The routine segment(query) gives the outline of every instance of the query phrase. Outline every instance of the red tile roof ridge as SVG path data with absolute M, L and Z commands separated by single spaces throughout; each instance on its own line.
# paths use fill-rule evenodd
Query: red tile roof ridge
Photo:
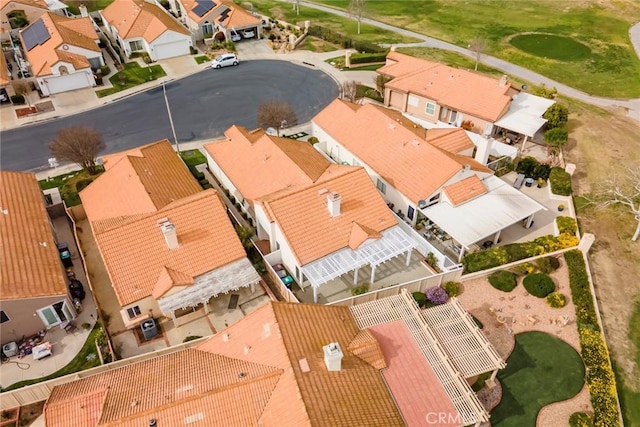
M 160 298 L 175 286 L 186 286 L 194 284 L 194 278 L 190 275 L 186 273 L 178 271 L 164 265 L 158 277 L 158 280 L 152 290 L 152 295 L 156 300 Z
M 354 221 L 352 225 L 349 241 L 349 247 L 353 250 L 357 249 L 359 246 L 367 240 L 372 238 L 375 239 L 382 237 L 381 233 L 371 228 Z

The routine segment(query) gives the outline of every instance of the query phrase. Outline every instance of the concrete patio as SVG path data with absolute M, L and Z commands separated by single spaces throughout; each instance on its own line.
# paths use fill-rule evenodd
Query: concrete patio
M 365 283 L 370 285 L 369 291 L 376 290 L 399 284 L 417 280 L 434 274 L 420 262 L 424 258 L 414 249 L 411 256 L 410 266 L 406 267 L 406 256 L 402 255 L 377 266 L 375 274 L 376 282 L 370 284 L 371 266 L 365 266 L 358 271 L 358 282 L 354 285 L 353 281 L 354 275 L 353 271 L 321 285 L 318 289 L 318 304 L 325 304 L 352 297 L 352 289 Z M 296 284 L 293 289 L 295 295 L 301 303 L 314 303 L 313 296 L 313 290 L 309 283 L 305 282 L 304 290 L 300 290 Z
M 97 316 L 93 296 L 87 284 L 87 280 L 69 222 L 65 216 L 56 218 L 52 221 L 59 241 L 68 243 L 73 263 L 73 269 L 77 279 L 83 283 L 86 292 L 86 296 L 82 303 L 82 310 L 74 320 L 77 330 L 72 333 L 68 333 L 59 326 L 55 326 L 46 331 L 43 342 L 49 342 L 52 346 L 52 355 L 39 360 L 34 360 L 31 354 L 21 358 L 13 357 L 8 361 L 0 365 L 0 386 L 5 388 L 17 382 L 39 378 L 47 376 L 61 369 L 74 359 L 84 345 Z M 91 327 L 86 331 L 80 326 L 87 322 Z

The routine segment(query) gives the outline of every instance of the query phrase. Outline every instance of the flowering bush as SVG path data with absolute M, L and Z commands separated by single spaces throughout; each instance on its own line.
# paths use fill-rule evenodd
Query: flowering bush
M 447 293 L 443 288 L 439 286 L 429 288 L 426 292 L 426 296 L 429 301 L 435 305 L 438 305 L 446 303 L 448 301 L 449 297 Z
M 448 295 L 450 297 L 455 297 L 461 294 L 461 284 L 457 282 L 453 281 L 449 281 L 442 284 L 442 287 Z
M 575 412 L 570 416 L 569 423 L 570 427 L 593 427 L 593 421 L 592 417 L 588 414 L 583 412 Z
M 567 301 L 566 300 L 566 296 L 558 292 L 553 292 L 546 296 L 546 301 L 549 306 L 553 308 L 561 308 L 565 306 Z

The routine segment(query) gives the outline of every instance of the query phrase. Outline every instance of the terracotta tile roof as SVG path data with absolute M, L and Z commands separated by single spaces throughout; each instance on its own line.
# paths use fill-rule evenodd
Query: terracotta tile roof
M 202 16 L 198 16 L 193 10 L 198 4 L 196 0 L 179 0 L 190 19 L 194 22 L 200 24 L 206 21 L 220 23 L 220 17 L 227 16 L 222 22 L 226 28 L 237 28 L 246 27 L 252 25 L 257 25 L 261 23 L 260 19 L 252 15 L 240 6 L 228 1 L 213 0 L 215 6 L 207 13 Z
M 451 153 L 457 153 L 474 148 L 475 146 L 463 128 L 434 128 L 426 131 L 426 141 L 435 146 Z
M 157 281 L 152 290 L 152 296 L 156 299 L 160 298 L 173 288 L 177 286 L 186 286 L 194 284 L 194 278 L 188 274 L 165 267 L 163 267 Z
M 354 244 L 361 243 L 368 238 L 397 224 L 396 220 L 363 167 L 338 166 L 333 174 L 325 174 L 317 183 L 264 201 L 263 205 L 268 209 L 279 226 L 300 265 L 306 264 Z M 327 194 L 337 192 L 341 197 L 340 215 L 332 217 L 328 209 Z M 354 222 L 359 224 L 360 232 L 353 233 Z
M 283 373 L 280 369 L 257 362 L 251 362 L 195 349 L 187 349 L 183 351 L 161 356 L 55 387 L 45 407 L 46 426 L 59 427 L 72 425 L 103 426 L 147 426 L 150 418 L 155 418 L 160 426 L 174 426 L 195 423 L 199 425 L 242 426 L 255 425 Z M 64 408 L 72 415 L 86 413 L 87 396 L 96 390 L 102 391 L 104 398 L 100 406 L 101 414 L 97 423 L 72 424 L 60 409 Z
M 106 219 L 154 212 L 173 202 L 197 193 L 202 190 L 183 162 L 175 152 L 167 139 L 103 158 L 106 171 L 79 193 L 89 221 L 93 222 Z
M 0 86 L 5 86 L 9 84 L 10 82 L 10 78 L 5 57 L 4 52 L 1 48 L 0 51 Z
M 101 417 L 103 408 L 108 394 L 108 388 L 103 388 L 96 391 L 92 391 L 85 394 L 76 396 L 67 400 L 60 400 L 54 403 L 47 402 L 44 409 L 45 423 L 48 426 L 54 426 L 71 425 L 75 427 L 93 427 L 97 425 Z
M 122 306 L 129 304 L 151 295 L 154 291 L 161 292 L 168 286 L 165 269 L 179 272 L 169 278 L 177 285 L 184 284 L 186 276 L 194 278 L 247 256 L 226 213 L 225 208 L 217 193 L 209 189 L 169 204 L 156 212 L 135 217 L 112 228 L 103 227 L 100 221 L 91 223 L 96 240 L 117 297 Z M 158 225 L 158 221 L 165 218 L 172 222 L 176 229 L 180 247 L 170 250 Z
M 254 16 L 249 12 L 239 6 L 234 4 L 233 2 L 223 1 L 222 4 L 230 9 L 228 13 L 228 18 L 221 21 L 226 27 L 231 28 L 238 28 L 247 27 L 253 25 L 260 25 L 262 20 Z
M 465 202 L 487 193 L 487 190 L 482 181 L 475 175 L 469 177 L 444 188 L 444 191 L 453 206 L 457 206 Z
M 378 341 L 369 330 L 361 330 L 348 345 L 347 349 L 348 351 L 373 367 L 379 370 L 386 368 L 387 366 L 384 355 Z
M 379 232 L 356 222 L 353 222 L 352 225 L 349 240 L 349 247 L 354 250 L 358 248 L 364 242 L 369 239 L 378 239 L 383 235 Z
M 387 368 L 381 371 L 386 383 L 391 391 L 407 426 L 425 426 L 428 414 L 451 414 L 443 419 L 434 418 L 438 426 L 461 426 L 462 423 L 449 422 L 458 419 L 456 409 L 443 386 L 413 338 L 404 321 L 399 320 L 395 322 L 377 325 L 369 329 L 378 342 L 387 362 Z
M 109 24 L 115 27 L 122 39 L 137 38 L 142 38 L 149 43 L 152 42 L 166 31 L 173 31 L 181 34 L 190 35 L 189 31 L 174 19 L 162 8 L 152 3 L 147 2 L 143 0 L 115 0 L 101 12 L 103 16 Z
M 67 295 L 66 275 L 63 269 L 50 221 L 45 207 L 44 198 L 34 174 L 6 171 L 0 171 L 0 299 L 5 300 L 60 295 Z
M 44 0 L 0 0 L 0 9 L 2 9 L 6 6 L 12 3 L 40 8 L 48 11 L 48 6 Z
M 198 348 L 255 363 L 262 363 L 280 369 L 283 373 L 259 421 L 264 425 L 299 426 L 399 426 L 404 425 L 394 402 L 378 370 L 346 349 L 361 334 L 348 308 L 344 307 L 308 304 L 270 303 L 247 316 L 237 323 L 203 343 Z M 322 346 L 337 341 L 343 350 L 342 368 L 340 372 L 327 372 L 323 359 Z
M 327 169 L 331 163 L 309 143 L 267 135 L 263 130 L 247 131 L 244 127 L 233 126 L 225 132 L 226 139 L 209 143 L 204 146 L 207 152 L 245 198 L 252 203 L 256 199 L 277 191 L 315 182 Z
M 61 61 L 72 63 L 76 70 L 90 67 L 87 58 L 81 55 L 65 51 L 62 47 L 65 44 L 97 52 L 101 52 L 96 43 L 99 39 L 94 29 L 90 18 L 68 18 L 48 11 L 39 18 L 49 32 L 50 38 L 41 45 L 36 45 L 30 51 L 25 50 L 27 59 L 30 63 L 35 76 L 44 76 L 51 75 L 51 67 Z M 19 36 L 22 40 L 22 30 Z
M 428 198 L 450 179 L 460 172 L 467 163 L 475 168 L 483 168 L 480 164 L 470 157 L 453 155 L 442 150 L 417 135 L 423 132 L 427 135 L 430 131 L 416 129 L 408 119 L 398 121 L 397 112 L 370 104 L 355 107 L 342 100 L 336 100 L 314 117 L 313 121 L 343 146 L 378 173 L 391 185 L 415 203 Z
M 396 77 L 385 85 L 386 87 L 406 93 L 411 93 L 435 100 L 438 104 L 494 122 L 507 111 L 511 98 L 508 92 L 512 89 L 509 84 L 501 85 L 499 80 L 469 71 L 458 69 L 445 65 L 415 58 L 395 52 L 390 52 L 388 56 L 392 61 L 399 61 L 395 64 L 387 65 L 378 69 L 378 73 Z M 422 62 L 422 66 L 418 66 L 418 61 Z M 400 65 L 406 61 L 406 65 Z

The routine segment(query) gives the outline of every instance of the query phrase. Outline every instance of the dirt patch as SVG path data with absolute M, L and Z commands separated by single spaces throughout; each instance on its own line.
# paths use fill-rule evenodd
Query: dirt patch
M 630 238 L 635 228 L 634 220 L 629 211 L 621 208 L 599 209 L 592 207 L 578 213 L 581 230 L 596 235 L 596 242 L 589 255 L 590 263 L 608 345 L 615 360 L 631 388 L 640 391 L 640 376 L 635 365 L 635 346 L 628 338 L 629 324 L 633 310 L 633 301 L 640 297 L 637 281 L 640 276 L 640 242 L 632 243 Z M 640 133 L 640 124 L 627 117 L 625 111 L 619 110 L 610 112 L 573 102 L 569 105 L 571 113 L 568 125 L 573 139 L 578 142 L 566 152 L 566 160 L 577 165 L 577 173 L 573 176 L 574 193 L 583 195 L 597 190 L 599 185 L 613 174 L 622 172 L 625 168 L 640 163 L 640 141 L 636 138 Z
M 15 110 L 17 118 L 21 118 L 35 114 L 39 111 L 34 107 L 26 107 L 24 108 L 20 108 Z

